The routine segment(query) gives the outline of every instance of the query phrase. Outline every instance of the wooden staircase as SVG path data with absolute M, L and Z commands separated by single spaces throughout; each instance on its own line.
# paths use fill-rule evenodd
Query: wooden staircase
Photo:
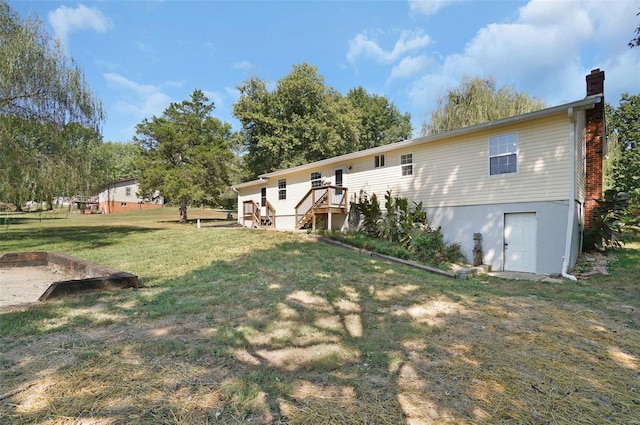
M 331 221 L 333 213 L 343 214 L 347 213 L 347 189 L 343 187 L 329 185 L 310 189 L 295 208 L 296 229 L 301 229 L 310 227 L 315 230 L 317 218 L 326 215 L 328 223 L 328 227 L 331 228 Z
M 275 227 L 275 218 L 276 212 L 272 205 L 267 200 L 265 203 L 265 212 L 263 215 L 262 209 L 257 202 L 251 200 L 243 202 L 243 225 L 247 227 L 256 228 L 266 227 L 269 228 Z

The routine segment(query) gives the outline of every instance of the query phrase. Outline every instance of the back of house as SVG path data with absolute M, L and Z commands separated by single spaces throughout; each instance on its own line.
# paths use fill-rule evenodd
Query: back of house
M 468 259 L 472 258 L 474 233 L 482 233 L 483 261 L 495 270 L 523 271 L 541 274 L 564 273 L 575 263 L 584 243 L 592 243 L 583 238 L 585 229 L 593 225 L 595 199 L 601 198 L 604 122 L 603 71 L 594 70 L 587 77 L 587 96 L 580 100 L 530 113 L 435 135 L 408 140 L 265 174 L 257 180 L 237 185 L 240 224 L 250 227 L 266 226 L 284 230 L 291 230 L 322 225 L 331 229 L 348 230 L 358 225 L 348 217 L 360 195 L 375 195 L 383 202 L 386 191 L 416 202 L 422 201 L 430 224 L 441 227 L 445 239 L 459 242 Z

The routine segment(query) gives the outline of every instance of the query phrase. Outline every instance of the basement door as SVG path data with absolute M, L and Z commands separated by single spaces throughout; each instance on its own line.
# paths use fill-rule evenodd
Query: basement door
M 536 273 L 537 229 L 536 213 L 508 213 L 504 215 L 504 271 L 510 271 L 529 272 Z

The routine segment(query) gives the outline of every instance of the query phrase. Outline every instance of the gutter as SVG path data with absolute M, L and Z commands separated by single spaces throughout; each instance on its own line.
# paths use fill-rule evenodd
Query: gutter
M 570 106 L 567 110 L 570 124 L 569 127 L 570 143 L 569 156 L 570 154 L 569 187 L 569 198 L 568 215 L 566 235 L 565 246 L 561 276 L 573 281 L 577 281 L 576 276 L 569 274 L 568 269 L 571 252 L 571 246 L 575 216 L 575 139 L 575 129 L 574 108 Z

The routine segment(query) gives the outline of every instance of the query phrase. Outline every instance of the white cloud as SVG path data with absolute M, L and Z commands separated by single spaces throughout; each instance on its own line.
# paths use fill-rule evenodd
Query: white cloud
M 126 128 L 120 129 L 120 134 L 129 135 L 135 132 L 135 125 L 145 118 L 149 118 L 162 115 L 163 111 L 168 107 L 171 102 L 171 98 L 166 94 L 162 92 L 161 86 L 141 84 L 128 79 L 117 73 L 103 73 L 105 79 L 114 90 L 120 93 L 119 98 L 116 103 L 114 112 L 118 115 L 125 117 L 130 120 Z M 173 83 L 169 81 L 169 86 Z
M 420 29 L 413 31 L 403 31 L 400 35 L 399 39 L 396 41 L 392 50 L 385 50 L 365 32 L 356 35 L 349 43 L 349 49 L 347 54 L 347 58 L 352 65 L 359 57 L 368 58 L 380 63 L 386 64 L 394 62 L 410 51 L 419 50 L 423 49 L 431 43 L 431 38 Z
M 392 68 L 388 83 L 396 79 L 401 79 L 410 77 L 419 74 L 427 69 L 432 61 L 425 54 L 417 56 L 408 56 L 404 58 L 396 65 Z
M 618 96 L 624 85 L 638 89 L 637 71 L 640 67 L 640 56 L 632 55 L 626 46 L 638 6 L 638 2 L 558 1 L 532 0 L 519 10 L 519 15 L 514 22 L 489 24 L 478 30 L 462 52 L 450 54 L 433 66 L 433 72 L 420 78 L 411 85 L 409 96 L 415 106 L 428 113 L 435 107 L 437 98 L 443 95 L 445 90 L 458 84 L 463 75 L 487 77 L 494 77 L 498 86 L 511 85 L 518 90 L 543 99 L 550 105 L 577 100 L 585 95 L 585 75 L 593 68 L 605 69 L 606 75 L 605 89 L 609 101 L 613 101 L 612 96 Z M 619 30 L 623 23 L 627 32 Z
M 76 9 L 65 6 L 61 6 L 48 14 L 48 19 L 56 35 L 63 44 L 67 44 L 69 36 L 73 31 L 91 29 L 99 33 L 105 33 L 112 25 L 109 19 L 96 8 L 89 8 L 83 5 L 79 5 Z
M 256 68 L 253 64 L 248 61 L 240 61 L 242 62 L 237 62 L 232 65 L 232 68 L 247 73 L 254 72 Z
M 409 5 L 411 13 L 415 14 L 430 15 L 435 15 L 438 11 L 447 6 L 453 3 L 456 0 L 409 0 Z
M 225 107 L 225 105 L 222 96 L 218 93 L 214 91 L 203 90 L 204 95 L 211 101 L 213 102 L 216 109 L 220 109 Z
M 233 87 L 225 87 L 224 89 L 227 95 L 228 96 L 232 99 L 232 103 L 234 103 L 238 100 L 240 96 L 240 92 L 237 88 Z

